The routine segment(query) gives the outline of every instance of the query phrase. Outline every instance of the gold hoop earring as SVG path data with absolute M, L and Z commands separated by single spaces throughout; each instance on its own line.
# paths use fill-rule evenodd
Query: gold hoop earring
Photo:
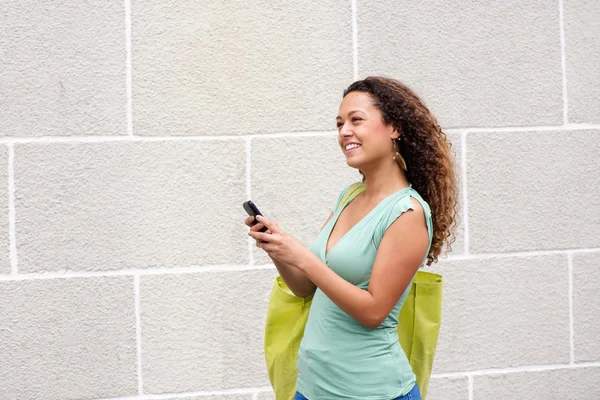
M 395 154 L 393 157 L 393 161 L 398 163 L 402 169 L 406 171 L 407 170 L 407 166 L 405 161 L 401 154 L 399 152 L 397 146 L 396 140 L 392 138 Z

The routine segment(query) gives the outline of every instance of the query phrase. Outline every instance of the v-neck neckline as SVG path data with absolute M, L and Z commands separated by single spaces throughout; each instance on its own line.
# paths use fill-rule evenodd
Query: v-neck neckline
M 323 248 L 323 256 L 326 261 L 332 250 L 347 236 L 359 225 L 364 221 L 369 218 L 378 207 L 390 198 L 404 191 L 408 190 L 412 188 L 412 184 L 408 184 L 410 185 L 401 189 L 389 195 L 380 201 L 364 216 L 357 222 L 336 241 L 328 251 L 327 249 L 331 235 L 336 226 L 340 216 L 347 207 L 349 205 L 361 195 L 362 193 L 358 195 L 353 199 L 349 201 L 341 207 L 339 207 L 338 211 L 334 215 L 330 224 L 331 226 L 326 236 L 325 244 Z

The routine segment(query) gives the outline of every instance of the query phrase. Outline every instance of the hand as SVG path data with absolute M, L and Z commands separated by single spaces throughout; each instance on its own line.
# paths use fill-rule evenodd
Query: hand
M 254 216 L 250 216 L 245 220 L 245 224 L 249 227 L 251 231 L 258 232 L 265 226 L 258 222 Z M 268 229 L 265 233 L 271 233 Z
M 258 224 L 252 227 L 248 235 L 252 237 L 257 241 L 257 247 L 262 248 L 270 257 L 282 262 L 293 267 L 300 268 L 310 257 L 314 257 L 313 253 L 298 241 L 285 232 L 281 230 L 275 221 L 271 221 L 266 218 L 261 216 L 257 216 Z M 264 233 L 258 232 L 262 226 L 267 227 L 268 231 Z

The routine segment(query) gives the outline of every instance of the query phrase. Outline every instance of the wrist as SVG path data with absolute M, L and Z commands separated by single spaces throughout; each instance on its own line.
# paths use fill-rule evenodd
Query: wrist
M 296 266 L 299 270 L 306 273 L 310 266 L 314 264 L 317 259 L 317 256 L 313 254 L 310 250 L 307 249 L 305 256 L 301 258 L 298 262 Z

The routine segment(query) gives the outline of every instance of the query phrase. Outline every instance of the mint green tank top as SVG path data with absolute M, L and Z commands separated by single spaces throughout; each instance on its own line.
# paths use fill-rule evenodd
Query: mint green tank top
M 318 288 L 315 292 L 298 355 L 298 369 L 297 390 L 310 400 L 358 399 L 363 400 L 391 400 L 407 394 L 416 383 L 416 378 L 404 352 L 399 343 L 396 331 L 399 312 L 410 290 L 410 284 L 389 315 L 377 329 L 367 329 L 343 311 Z M 310 248 L 326 265 L 346 280 L 363 289 L 367 289 L 377 250 L 386 230 L 401 214 L 410 209 L 414 209 L 411 197 L 419 201 L 424 210 L 429 237 L 429 250 L 431 246 L 432 234 L 431 210 L 429 206 L 411 185 L 385 198 L 349 231 L 326 253 L 326 244 L 335 224 L 346 205 L 339 204 L 347 188 L 339 197 L 334 208 L 334 215 L 318 235 Z

